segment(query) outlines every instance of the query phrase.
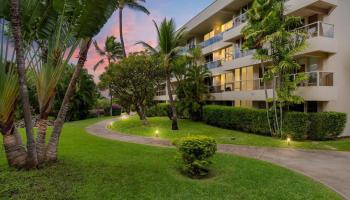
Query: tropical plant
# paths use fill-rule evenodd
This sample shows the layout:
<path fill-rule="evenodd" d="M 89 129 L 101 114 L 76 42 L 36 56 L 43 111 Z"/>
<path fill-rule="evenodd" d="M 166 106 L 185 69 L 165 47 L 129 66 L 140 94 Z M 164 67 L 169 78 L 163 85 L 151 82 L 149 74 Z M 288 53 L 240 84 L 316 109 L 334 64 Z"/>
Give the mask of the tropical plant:
<path fill-rule="evenodd" d="M 112 64 L 107 71 L 106 74 L 109 74 L 109 77 L 112 77 L 107 84 L 111 86 L 112 91 L 115 96 L 118 96 L 119 101 L 123 107 L 128 107 L 133 106 L 137 112 L 140 118 L 146 126 L 148 123 L 145 112 L 147 105 L 154 100 L 157 87 L 160 83 L 164 81 L 164 77 L 163 68 L 159 64 L 159 60 L 155 57 L 142 53 L 140 54 L 132 54 L 128 57 L 123 59 L 120 63 Z"/>
<path fill-rule="evenodd" d="M 245 37 L 245 49 L 257 49 L 254 58 L 261 61 L 261 65 L 264 75 L 264 83 L 266 100 L 267 116 L 269 120 L 269 102 L 272 101 L 272 109 L 274 113 L 273 125 L 271 129 L 272 134 L 283 136 L 283 108 L 291 104 L 299 104 L 303 101 L 302 97 L 293 94 L 299 84 L 308 78 L 303 74 L 298 74 L 295 78 L 291 78 L 291 74 L 301 68 L 294 58 L 295 55 L 306 47 L 305 41 L 306 37 L 305 33 L 293 31 L 296 28 L 302 25 L 300 17 L 288 16 L 284 16 L 284 0 L 255 0 L 251 8 L 248 13 L 248 24 L 242 31 Z M 273 96 L 269 98 L 266 91 L 266 81 L 272 81 L 273 89 Z M 265 67 L 265 63 L 269 63 L 270 67 Z"/>
<path fill-rule="evenodd" d="M 123 51 L 120 43 L 115 40 L 117 39 L 113 36 L 108 36 L 105 41 L 104 48 L 103 50 L 100 48 L 97 42 L 98 41 L 94 41 L 94 45 L 97 52 L 102 58 L 95 64 L 93 69 L 96 70 L 99 66 L 105 62 L 105 60 L 106 58 L 109 65 L 111 62 L 112 61 L 116 62 L 117 60 L 122 58 Z"/>
<path fill-rule="evenodd" d="M 125 57 L 127 56 L 126 51 L 124 39 L 123 34 L 123 12 L 125 7 L 126 7 L 133 10 L 140 11 L 148 15 L 150 14 L 149 10 L 147 8 L 140 4 L 140 2 L 145 2 L 145 0 L 116 0 L 117 2 L 117 9 L 119 9 L 119 31 L 121 43 L 123 51 L 123 56 Z"/>
<path fill-rule="evenodd" d="M 108 67 L 113 59 L 114 63 L 117 59 L 121 59 L 123 56 L 123 51 L 122 47 L 120 43 L 115 40 L 117 39 L 113 36 L 108 36 L 106 39 L 105 43 L 104 50 L 101 49 L 96 41 L 94 41 L 94 45 L 96 50 L 100 56 L 104 56 L 105 58 L 102 57 L 100 61 L 99 61 L 95 64 L 94 69 L 95 70 L 97 69 L 99 65 L 103 64 L 105 59 L 107 59 L 108 63 Z M 106 89 L 108 89 L 110 97 L 110 114 L 112 117 L 112 111 L 113 97 L 110 86 L 106 87 Z"/>
<path fill-rule="evenodd" d="M 162 64 L 164 68 L 166 77 L 166 81 L 169 98 L 172 114 L 172 130 L 178 130 L 177 115 L 175 103 L 172 92 L 171 85 L 172 64 L 177 57 L 181 54 L 181 46 L 183 46 L 185 42 L 184 40 L 185 34 L 185 28 L 182 28 L 176 31 L 176 27 L 173 19 L 169 20 L 165 19 L 160 23 L 160 28 L 154 20 L 154 22 L 157 32 L 158 40 L 158 44 L 157 48 L 154 48 L 150 45 L 143 41 L 136 43 L 144 45 L 148 49 L 155 54 L 159 55 L 162 60 Z"/>
<path fill-rule="evenodd" d="M 176 70 L 181 73 L 175 76 L 178 77 L 183 77 L 183 80 L 178 82 L 178 86 L 176 92 L 179 103 L 181 110 L 186 110 L 192 120 L 197 121 L 202 119 L 202 108 L 205 104 L 207 99 L 210 97 L 209 88 L 207 84 L 205 83 L 205 79 L 210 77 L 211 75 L 210 71 L 203 65 L 204 61 L 201 51 L 198 47 L 194 49 L 190 50 L 188 54 L 187 63 L 182 63 L 183 70 Z M 177 69 L 181 68 L 181 66 L 176 66 Z M 174 63 L 182 64 L 178 62 Z M 173 73 L 177 74 L 176 72 Z M 180 80 L 180 78 L 177 79 Z"/>

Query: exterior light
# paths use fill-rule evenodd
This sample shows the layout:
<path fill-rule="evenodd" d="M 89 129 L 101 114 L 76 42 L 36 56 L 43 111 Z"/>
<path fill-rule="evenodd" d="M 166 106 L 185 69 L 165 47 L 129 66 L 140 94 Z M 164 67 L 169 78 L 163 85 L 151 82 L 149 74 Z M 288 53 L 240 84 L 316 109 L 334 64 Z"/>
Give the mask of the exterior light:
<path fill-rule="evenodd" d="M 159 137 L 159 130 L 156 130 L 155 133 L 155 137 Z"/>
<path fill-rule="evenodd" d="M 291 142 L 291 138 L 289 137 L 288 136 L 287 141 L 288 146 L 289 146 Z"/>

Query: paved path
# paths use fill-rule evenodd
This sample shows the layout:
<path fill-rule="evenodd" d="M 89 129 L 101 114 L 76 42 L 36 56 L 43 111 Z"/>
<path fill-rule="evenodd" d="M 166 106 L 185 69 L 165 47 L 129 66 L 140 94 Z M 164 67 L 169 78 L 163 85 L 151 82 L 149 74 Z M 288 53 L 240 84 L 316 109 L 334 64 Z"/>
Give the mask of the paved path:
<path fill-rule="evenodd" d="M 218 151 L 222 153 L 232 154 L 267 161 L 293 170 L 310 177 L 324 184 L 340 194 L 346 199 L 350 200 L 350 153 L 348 152 L 325 151 L 292 149 L 271 148 L 234 145 L 224 144 L 218 144 Z M 166 140 L 137 136 L 123 134 L 112 131 L 106 127 L 118 119 L 110 119 L 98 123 L 88 127 L 86 129 L 90 134 L 105 138 L 126 142 L 162 147 L 173 147 L 170 141 Z"/>

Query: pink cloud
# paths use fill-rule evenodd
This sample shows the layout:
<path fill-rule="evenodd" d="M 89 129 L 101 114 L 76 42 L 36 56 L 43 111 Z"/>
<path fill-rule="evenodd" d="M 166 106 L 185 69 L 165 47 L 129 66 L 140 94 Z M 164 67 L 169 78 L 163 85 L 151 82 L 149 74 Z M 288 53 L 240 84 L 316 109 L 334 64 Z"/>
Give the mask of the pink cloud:
<path fill-rule="evenodd" d="M 140 41 L 144 41 L 148 43 L 153 46 L 157 45 L 156 44 L 156 31 L 153 24 L 152 20 L 156 20 L 158 22 L 164 18 L 156 12 L 152 12 L 152 14 L 148 16 L 144 14 L 135 14 L 135 12 L 127 9 L 124 13 L 123 20 L 123 32 L 126 50 L 128 53 L 140 51 L 144 50 L 143 45 L 135 45 L 136 42 Z M 106 37 L 113 35 L 119 40 L 119 23 L 118 14 L 119 13 L 115 12 L 98 35 L 94 38 L 97 42 L 100 47 L 103 48 Z M 105 71 L 104 66 L 106 65 L 102 65 L 95 71 L 93 71 L 93 67 L 101 58 L 96 52 L 95 47 L 91 46 L 85 67 L 90 71 L 88 72 L 95 76 L 95 80 L 98 81 L 98 76 Z"/>

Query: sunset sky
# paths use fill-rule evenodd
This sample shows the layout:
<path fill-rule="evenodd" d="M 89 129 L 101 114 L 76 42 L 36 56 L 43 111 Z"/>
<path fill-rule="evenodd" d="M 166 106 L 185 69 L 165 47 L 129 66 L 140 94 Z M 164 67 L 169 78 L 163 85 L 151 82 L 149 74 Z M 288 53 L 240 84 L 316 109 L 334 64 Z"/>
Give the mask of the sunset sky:
<path fill-rule="evenodd" d="M 177 27 L 181 26 L 198 13 L 213 2 L 213 0 L 148 0 L 144 5 L 150 10 L 151 13 L 148 17 L 146 14 L 127 9 L 124 12 L 124 21 L 123 19 L 124 28 L 123 32 L 127 50 L 129 52 L 137 51 L 142 49 L 142 46 L 133 45 L 138 41 L 142 40 L 154 45 L 156 42 L 156 32 L 152 20 L 159 22 L 166 17 L 175 19 Z M 95 38 L 95 39 L 99 44 L 101 48 L 104 46 L 104 42 L 107 36 L 113 35 L 119 39 L 119 25 L 118 14 L 116 11 L 101 31 Z M 104 71 L 104 66 L 102 66 L 94 72 L 92 69 L 95 63 L 97 63 L 100 58 L 96 52 L 94 47 L 92 47 L 89 52 L 86 67 L 89 71 L 89 72 L 95 76 L 95 80 L 98 80 L 98 76 Z"/>

